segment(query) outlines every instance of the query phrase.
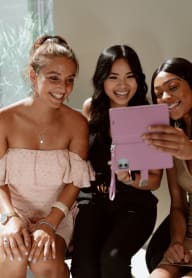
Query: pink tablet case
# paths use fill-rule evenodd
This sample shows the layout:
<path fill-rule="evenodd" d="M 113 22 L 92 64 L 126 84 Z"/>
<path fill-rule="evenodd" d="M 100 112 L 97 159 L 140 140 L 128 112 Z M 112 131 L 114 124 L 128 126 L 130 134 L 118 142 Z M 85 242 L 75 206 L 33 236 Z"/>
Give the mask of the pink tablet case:
<path fill-rule="evenodd" d="M 112 108 L 109 110 L 111 134 L 112 138 L 111 153 L 111 170 L 112 174 L 111 178 L 111 182 L 109 190 L 109 196 L 110 200 L 113 200 L 115 196 L 115 170 L 141 170 L 141 177 L 140 186 L 146 184 L 148 177 L 148 169 L 153 169 L 172 168 L 173 162 L 171 155 L 155 149 L 144 142 L 141 136 L 148 131 L 147 128 L 149 125 L 162 124 L 169 124 L 169 113 L 167 104 L 154 104 L 152 105 L 147 105 L 130 107 Z"/>

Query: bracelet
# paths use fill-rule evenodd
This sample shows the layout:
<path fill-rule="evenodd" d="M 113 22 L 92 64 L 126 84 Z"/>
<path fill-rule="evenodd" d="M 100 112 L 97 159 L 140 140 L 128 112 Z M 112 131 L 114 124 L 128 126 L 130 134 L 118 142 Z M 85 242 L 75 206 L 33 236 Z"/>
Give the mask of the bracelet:
<path fill-rule="evenodd" d="M 43 224 L 48 226 L 54 231 L 52 232 L 56 232 L 56 227 L 50 223 L 44 220 L 40 220 L 38 223 L 39 225 L 43 225 Z"/>
<path fill-rule="evenodd" d="M 53 203 L 52 207 L 53 207 L 57 208 L 63 212 L 66 217 L 67 213 L 68 215 L 69 209 L 63 202 L 57 201 Z"/>

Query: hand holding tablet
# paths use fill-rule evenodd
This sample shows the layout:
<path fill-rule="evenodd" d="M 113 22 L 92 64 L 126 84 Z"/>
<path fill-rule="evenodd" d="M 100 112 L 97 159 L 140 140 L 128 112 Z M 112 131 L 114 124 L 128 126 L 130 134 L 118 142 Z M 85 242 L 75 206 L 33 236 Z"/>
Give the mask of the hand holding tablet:
<path fill-rule="evenodd" d="M 141 173 L 141 186 L 146 183 L 148 176 L 148 170 L 151 169 L 171 168 L 173 166 L 172 155 L 157 150 L 144 142 L 142 135 L 149 132 L 148 127 L 152 125 L 169 125 L 169 115 L 168 106 L 165 104 L 155 104 L 153 105 L 147 105 L 126 107 L 116 108 L 112 108 L 109 110 L 111 134 L 112 138 L 111 155 L 111 164 L 112 176 L 110 188 L 110 199 L 113 200 L 115 196 L 115 185 L 114 172 L 118 170 L 132 170 L 130 171 L 139 170 Z"/>

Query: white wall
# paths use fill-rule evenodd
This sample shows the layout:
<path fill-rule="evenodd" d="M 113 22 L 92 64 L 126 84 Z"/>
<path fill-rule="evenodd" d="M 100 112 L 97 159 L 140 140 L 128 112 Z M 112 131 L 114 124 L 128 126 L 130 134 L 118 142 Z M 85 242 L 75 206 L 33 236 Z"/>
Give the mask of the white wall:
<path fill-rule="evenodd" d="M 192 0 L 120 0 L 116 1 L 110 0 L 79 0 L 75 1 L 71 0 L 54 0 L 54 15 L 55 33 L 63 35 L 68 41 L 77 54 L 80 64 L 80 71 L 73 94 L 70 97 L 69 105 L 80 108 L 84 99 L 92 94 L 91 79 L 95 66 L 96 60 L 102 49 L 113 44 L 126 43 L 136 50 L 140 58 L 149 84 L 150 78 L 155 69 L 164 59 L 174 56 L 179 56 L 190 59 L 192 55 L 192 38 L 191 34 L 192 22 L 191 16 L 192 6 Z M 166 184 L 165 179 L 163 179 L 162 186 L 156 193 L 160 199 L 157 225 L 167 212 L 169 207 L 169 195 Z"/>

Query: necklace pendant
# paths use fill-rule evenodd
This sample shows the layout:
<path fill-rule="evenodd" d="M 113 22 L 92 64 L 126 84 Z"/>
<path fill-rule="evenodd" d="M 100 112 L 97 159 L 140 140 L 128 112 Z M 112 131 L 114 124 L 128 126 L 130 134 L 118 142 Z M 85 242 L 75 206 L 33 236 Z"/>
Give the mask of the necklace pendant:
<path fill-rule="evenodd" d="M 44 142 L 42 138 L 40 141 L 40 144 L 43 144 Z"/>

